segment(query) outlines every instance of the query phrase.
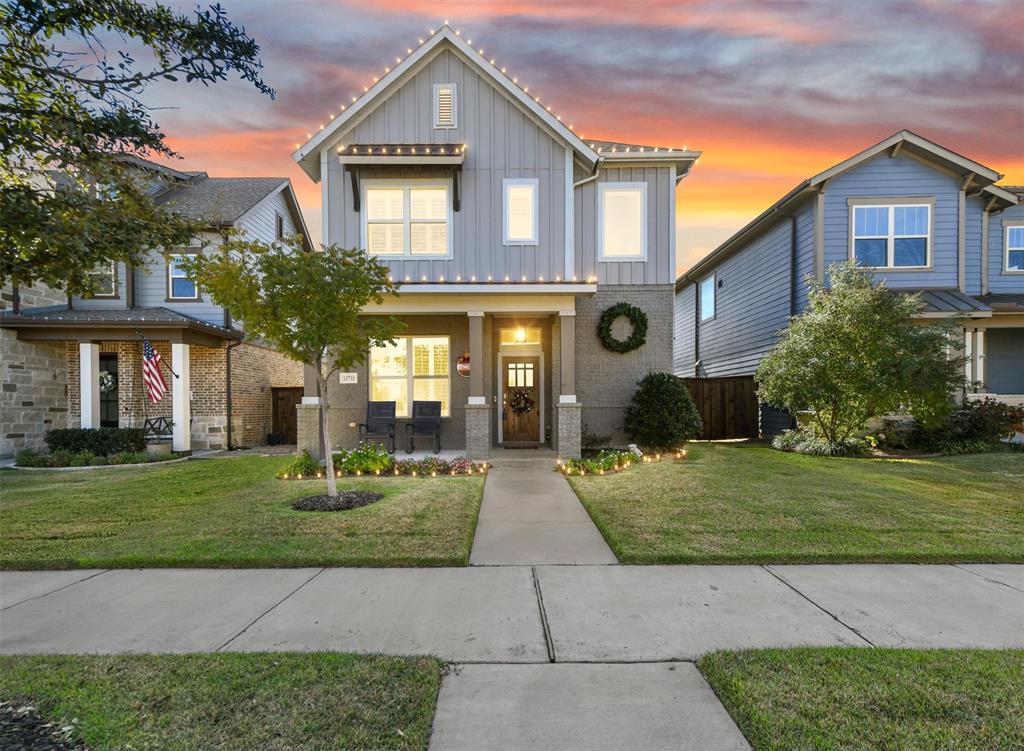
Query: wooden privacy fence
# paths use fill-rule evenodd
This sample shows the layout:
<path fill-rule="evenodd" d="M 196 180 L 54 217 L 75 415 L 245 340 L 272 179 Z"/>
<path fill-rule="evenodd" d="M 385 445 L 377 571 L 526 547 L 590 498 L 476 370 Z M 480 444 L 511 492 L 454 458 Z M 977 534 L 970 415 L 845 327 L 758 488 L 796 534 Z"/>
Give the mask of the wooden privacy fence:
<path fill-rule="evenodd" d="M 756 386 L 752 377 L 736 377 L 732 378 L 704 378 L 684 379 L 703 421 L 704 429 L 701 438 L 706 439 L 757 438 L 759 434 L 758 427 L 758 403 L 756 393 Z"/>

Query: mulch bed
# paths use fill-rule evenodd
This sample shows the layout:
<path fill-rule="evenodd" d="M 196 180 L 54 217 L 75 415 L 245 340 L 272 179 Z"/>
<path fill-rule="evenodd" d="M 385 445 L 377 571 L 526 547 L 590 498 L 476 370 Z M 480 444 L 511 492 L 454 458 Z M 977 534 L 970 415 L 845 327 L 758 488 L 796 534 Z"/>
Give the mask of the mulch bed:
<path fill-rule="evenodd" d="M 369 505 L 383 498 L 383 494 L 364 491 L 343 491 L 335 498 L 325 494 L 302 497 L 292 502 L 292 508 L 301 511 L 316 511 L 325 512 L 349 510 Z"/>
<path fill-rule="evenodd" d="M 48 722 L 42 719 L 34 707 L 22 705 L 15 705 L 8 702 L 0 702 L 0 749 L 9 749 L 21 751 L 87 751 L 87 747 L 73 739 L 74 726 Z"/>

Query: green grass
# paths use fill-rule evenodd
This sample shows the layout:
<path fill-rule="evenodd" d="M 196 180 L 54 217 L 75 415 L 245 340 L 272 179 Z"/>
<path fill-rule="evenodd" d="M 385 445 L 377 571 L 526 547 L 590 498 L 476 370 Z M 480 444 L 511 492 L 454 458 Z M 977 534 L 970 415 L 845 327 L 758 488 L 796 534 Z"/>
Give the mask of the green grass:
<path fill-rule="evenodd" d="M 75 472 L 9 470 L 0 474 L 0 568 L 27 569 L 138 567 L 384 566 L 442 566 L 467 564 L 482 493 L 483 477 L 403 478 L 399 477 L 340 479 L 338 488 L 374 490 L 386 495 L 382 500 L 361 509 L 330 513 L 294 511 L 289 504 L 295 498 L 325 491 L 325 481 L 280 481 L 273 476 L 291 457 L 246 457 L 195 461 L 163 467 Z"/>
<path fill-rule="evenodd" d="M 908 460 L 879 460 L 812 457 L 780 452 L 765 446 L 728 444 L 693 444 L 686 461 L 636 465 L 617 475 L 572 477 L 570 482 L 621 563 L 1015 562 L 1024 561 L 1024 453 L 1004 453 Z"/>
<path fill-rule="evenodd" d="M 903 751 L 1017 750 L 1024 747 L 1024 651 L 954 650 L 908 650 L 857 648 L 795 648 L 711 653 L 700 660 L 699 667 L 756 751 L 874 751 L 888 748 Z"/>
<path fill-rule="evenodd" d="M 76 720 L 77 737 L 94 751 L 110 749 L 259 749 L 268 751 L 290 749 L 426 749 L 443 665 L 437 659 L 364 656 L 334 653 L 270 654 L 0 657 L 0 698 L 35 705 L 45 720 L 61 722 Z"/>

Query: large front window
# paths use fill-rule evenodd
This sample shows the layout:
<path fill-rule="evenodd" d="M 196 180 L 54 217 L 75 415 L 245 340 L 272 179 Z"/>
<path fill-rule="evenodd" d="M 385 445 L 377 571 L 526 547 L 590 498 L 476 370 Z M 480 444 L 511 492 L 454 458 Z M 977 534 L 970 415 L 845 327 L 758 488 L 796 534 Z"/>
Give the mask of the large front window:
<path fill-rule="evenodd" d="M 929 263 L 930 217 L 931 205 L 862 205 L 853 207 L 853 257 L 862 266 L 872 268 L 904 268 L 927 267 Z"/>
<path fill-rule="evenodd" d="M 376 181 L 365 188 L 364 245 L 370 255 L 398 257 L 405 256 L 449 256 L 450 231 L 449 185 L 443 183 L 425 182 L 413 184 Z"/>
<path fill-rule="evenodd" d="M 449 338 L 442 336 L 397 337 L 395 344 L 372 348 L 370 354 L 370 401 L 396 401 L 396 414 L 400 417 L 410 417 L 412 401 L 440 401 L 442 406 L 442 416 L 450 416 L 450 371 Z"/>

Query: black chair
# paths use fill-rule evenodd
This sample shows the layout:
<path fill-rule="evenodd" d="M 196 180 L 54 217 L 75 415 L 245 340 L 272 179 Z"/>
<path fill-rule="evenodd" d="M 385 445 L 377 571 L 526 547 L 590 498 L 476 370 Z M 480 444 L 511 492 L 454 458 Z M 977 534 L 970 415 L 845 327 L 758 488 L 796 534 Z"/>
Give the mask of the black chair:
<path fill-rule="evenodd" d="M 366 422 L 358 425 L 359 437 L 361 441 L 372 438 L 377 439 L 384 439 L 388 454 L 394 454 L 395 448 L 396 402 L 392 401 L 369 401 L 367 405 L 367 413 Z"/>
<path fill-rule="evenodd" d="M 414 437 L 430 435 L 433 441 L 433 453 L 437 454 L 441 451 L 440 439 L 442 403 L 438 401 L 413 401 L 411 421 L 406 425 L 407 441 L 407 453 L 412 453 L 414 449 Z"/>

